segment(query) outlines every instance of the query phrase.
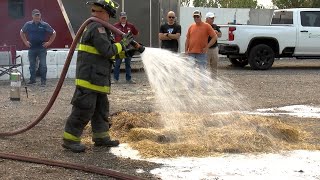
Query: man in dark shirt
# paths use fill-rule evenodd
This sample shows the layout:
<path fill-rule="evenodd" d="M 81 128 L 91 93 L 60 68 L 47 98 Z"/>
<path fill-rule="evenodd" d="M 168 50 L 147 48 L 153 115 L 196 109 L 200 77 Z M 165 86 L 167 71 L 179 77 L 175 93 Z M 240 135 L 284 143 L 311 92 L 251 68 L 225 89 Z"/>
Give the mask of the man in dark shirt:
<path fill-rule="evenodd" d="M 39 67 L 41 78 L 41 85 L 45 87 L 46 81 L 47 67 L 46 63 L 47 47 L 51 45 L 54 40 L 56 36 L 55 30 L 47 23 L 41 20 L 41 12 L 37 9 L 32 10 L 32 20 L 25 23 L 20 32 L 20 35 L 23 42 L 29 49 L 28 52 L 28 56 L 30 64 L 29 71 L 30 69 L 30 82 L 27 84 L 32 84 L 36 83 L 36 58 L 39 57 Z M 47 38 L 48 34 L 50 37 L 47 42 Z"/>
<path fill-rule="evenodd" d="M 167 23 L 161 25 L 159 34 L 159 38 L 161 41 L 161 48 L 170 50 L 174 52 L 178 52 L 178 46 L 179 48 L 178 39 L 180 38 L 181 34 L 181 26 L 175 22 L 175 18 L 176 18 L 175 14 L 173 11 L 169 11 L 167 15 Z"/>
<path fill-rule="evenodd" d="M 207 54 L 207 63 L 210 70 L 211 74 L 213 78 L 216 76 L 217 72 L 217 64 L 219 60 L 219 58 L 218 51 L 219 53 L 218 46 L 218 41 L 217 41 L 210 47 L 209 48 Z M 206 22 L 212 26 L 212 27 L 215 31 L 218 37 L 221 37 L 222 34 L 221 33 L 219 26 L 218 27 L 215 23 L 214 25 L 214 20 L 215 16 L 214 13 L 210 12 L 209 11 L 206 15 Z M 212 37 L 208 37 L 208 42 L 210 42 L 211 38 Z"/>

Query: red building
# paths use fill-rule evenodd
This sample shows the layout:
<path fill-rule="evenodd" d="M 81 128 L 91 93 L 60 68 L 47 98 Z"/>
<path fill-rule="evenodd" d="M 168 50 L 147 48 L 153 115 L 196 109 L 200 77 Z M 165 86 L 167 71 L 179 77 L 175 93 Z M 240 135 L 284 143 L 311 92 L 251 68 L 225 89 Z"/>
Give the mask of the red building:
<path fill-rule="evenodd" d="M 39 9 L 42 14 L 42 19 L 53 27 L 57 33 L 57 37 L 51 46 L 51 47 L 56 48 L 65 48 L 65 46 L 70 46 L 72 42 L 72 37 L 58 2 L 57 0 L 0 0 L 0 15 L 2 23 L 0 30 L 0 46 L 7 45 L 16 45 L 17 50 L 21 50 L 26 49 L 20 37 L 20 31 L 23 25 L 28 21 L 32 20 L 31 13 L 33 9 Z"/>
<path fill-rule="evenodd" d="M 74 35 L 85 20 L 90 17 L 90 11 L 86 3 L 87 0 L 0 0 L 0 15 L 2 23 L 0 27 L 0 46 L 7 45 L 15 45 L 18 51 L 26 49 L 20 38 L 20 31 L 25 22 L 32 20 L 31 13 L 33 9 L 38 9 L 41 11 L 43 20 L 51 25 L 57 31 L 57 36 L 54 42 L 49 48 L 65 48 L 66 46 L 70 47 L 72 40 L 72 35 Z M 115 0 L 120 6 L 117 13 L 118 14 L 122 11 L 127 11 L 129 21 L 133 23 L 138 29 L 140 33 L 136 40 L 146 46 L 153 47 L 159 47 L 158 35 L 160 24 L 165 21 L 166 13 L 170 10 L 176 11 L 176 15 L 179 15 L 179 0 Z M 110 23 L 114 23 L 119 20 L 117 15 L 117 19 L 111 19 Z"/>

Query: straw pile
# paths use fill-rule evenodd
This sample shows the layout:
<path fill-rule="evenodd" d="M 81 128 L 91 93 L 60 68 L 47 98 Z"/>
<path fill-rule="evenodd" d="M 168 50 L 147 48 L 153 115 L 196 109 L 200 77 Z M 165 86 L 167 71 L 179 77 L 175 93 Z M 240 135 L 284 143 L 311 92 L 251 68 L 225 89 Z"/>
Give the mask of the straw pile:
<path fill-rule="evenodd" d="M 123 143 L 128 143 L 133 148 L 139 151 L 142 156 L 147 157 L 168 157 L 187 156 L 200 157 L 216 155 L 220 153 L 241 153 L 264 152 L 271 152 L 284 150 L 305 149 L 313 150 L 320 149 L 319 145 L 311 144 L 312 138 L 310 134 L 302 129 L 299 125 L 289 125 L 274 117 L 266 117 L 238 114 L 215 115 L 201 114 L 189 114 L 185 113 L 177 114 L 170 114 L 165 117 L 161 117 L 156 113 L 137 113 L 121 112 L 112 118 L 111 137 L 119 139 Z M 166 124 L 166 118 L 175 118 L 173 122 L 176 122 L 175 126 Z"/>

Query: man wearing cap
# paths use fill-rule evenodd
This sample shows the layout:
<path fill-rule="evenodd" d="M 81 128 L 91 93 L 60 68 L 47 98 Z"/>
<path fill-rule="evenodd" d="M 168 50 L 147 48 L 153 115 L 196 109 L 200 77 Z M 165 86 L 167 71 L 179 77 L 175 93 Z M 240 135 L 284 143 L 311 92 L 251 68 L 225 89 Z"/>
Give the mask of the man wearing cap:
<path fill-rule="evenodd" d="M 196 23 L 191 24 L 187 32 L 185 46 L 185 50 L 186 54 L 196 59 L 196 63 L 197 67 L 203 70 L 205 69 L 207 62 L 206 54 L 209 48 L 210 47 L 215 43 L 217 39 L 217 35 L 216 34 L 210 25 L 204 22 L 202 22 L 201 17 L 201 12 L 197 10 L 193 13 L 194 22 Z M 208 44 L 208 35 L 212 38 Z"/>
<path fill-rule="evenodd" d="M 213 45 L 209 47 L 207 54 L 207 61 L 211 74 L 212 78 L 214 78 L 216 76 L 217 72 L 217 64 L 219 60 L 218 49 L 218 42 L 216 41 Z M 218 37 L 220 38 L 222 34 L 219 27 L 215 24 L 214 23 L 215 14 L 211 12 L 208 12 L 206 15 L 206 22 L 212 26 L 212 27 L 215 31 Z M 208 40 L 209 43 L 211 39 L 211 38 L 209 35 Z"/>
<path fill-rule="evenodd" d="M 180 38 L 181 34 L 181 26 L 175 22 L 176 18 L 175 14 L 173 11 L 169 11 L 167 15 L 167 21 L 166 23 L 161 25 L 159 34 L 159 38 L 161 41 L 161 48 L 166 49 L 167 49 L 174 52 L 178 52 L 178 46 L 179 48 L 178 39 Z"/>
<path fill-rule="evenodd" d="M 78 48 L 78 52 L 76 70 L 76 78 L 75 82 L 76 86 L 74 94 L 70 103 L 73 105 L 71 113 L 66 121 L 65 130 L 63 134 L 63 147 L 76 153 L 84 152 L 86 148 L 81 142 L 81 135 L 86 125 L 91 121 L 92 133 L 92 140 L 95 146 L 115 147 L 119 145 L 119 140 L 111 140 L 109 133 L 109 123 L 108 119 L 109 113 L 109 103 L 107 94 L 110 94 L 112 64 L 116 56 L 126 48 L 133 40 L 132 34 L 125 34 L 120 42 L 115 43 L 110 30 L 98 22 L 94 21 L 88 24 L 82 35 Z M 86 3 L 90 5 L 91 15 L 105 22 L 109 22 L 110 18 L 116 18 L 116 11 L 119 6 L 117 3 L 111 0 L 97 0 Z"/>
<path fill-rule="evenodd" d="M 46 22 L 42 21 L 40 12 L 37 8 L 32 11 L 32 20 L 25 23 L 20 32 L 20 36 L 25 46 L 29 48 L 28 53 L 28 57 L 30 64 L 29 71 L 30 69 L 30 80 L 28 84 L 36 84 L 36 58 L 39 57 L 39 67 L 41 78 L 41 86 L 46 86 L 46 80 L 47 68 L 46 61 L 47 49 L 52 43 L 56 37 L 56 33 L 54 29 Z M 48 34 L 50 37 L 47 42 L 47 38 Z"/>
<path fill-rule="evenodd" d="M 127 16 L 126 12 L 122 12 L 120 13 L 119 22 L 115 23 L 114 26 L 115 27 L 121 31 L 125 33 L 131 32 L 135 36 L 139 34 L 138 30 L 137 29 L 133 24 L 128 22 L 127 20 Z M 127 83 L 132 84 L 136 83 L 132 80 L 131 75 L 131 57 L 127 57 L 126 59 L 125 57 L 125 63 L 126 79 Z M 114 79 L 115 83 L 119 83 L 120 68 L 122 61 L 122 59 L 118 58 L 116 58 L 114 66 L 114 72 L 113 70 L 114 75 Z M 120 42 L 122 38 L 121 35 L 115 35 L 115 40 L 116 42 Z"/>

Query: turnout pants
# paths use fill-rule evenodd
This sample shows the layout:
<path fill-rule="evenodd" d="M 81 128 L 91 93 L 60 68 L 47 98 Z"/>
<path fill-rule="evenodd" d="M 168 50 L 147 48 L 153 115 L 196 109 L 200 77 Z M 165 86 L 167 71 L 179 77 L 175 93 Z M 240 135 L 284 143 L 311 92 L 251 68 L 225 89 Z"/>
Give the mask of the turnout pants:
<path fill-rule="evenodd" d="M 99 93 L 89 90 L 77 87 L 73 96 L 71 103 L 73 105 L 71 113 L 67 120 L 65 128 L 64 139 L 75 141 L 80 141 L 80 137 L 82 134 L 83 130 L 91 119 L 91 123 L 93 134 L 93 139 L 98 138 L 102 138 L 109 137 L 108 133 L 109 127 L 108 117 L 109 113 L 109 103 L 108 99 L 107 94 L 103 94 Z"/>

